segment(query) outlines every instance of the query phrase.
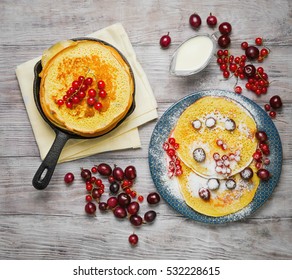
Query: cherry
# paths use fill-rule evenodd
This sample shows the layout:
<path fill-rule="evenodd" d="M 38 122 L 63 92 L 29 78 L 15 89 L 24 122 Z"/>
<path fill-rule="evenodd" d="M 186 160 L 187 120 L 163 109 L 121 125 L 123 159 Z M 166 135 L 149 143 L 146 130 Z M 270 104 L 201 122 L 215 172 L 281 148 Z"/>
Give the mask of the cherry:
<path fill-rule="evenodd" d="M 126 207 L 130 204 L 131 200 L 130 196 L 128 194 L 124 193 L 120 193 L 117 198 L 118 200 L 118 204 L 122 207 Z"/>
<path fill-rule="evenodd" d="M 99 205 L 99 210 L 102 211 L 106 211 L 108 208 L 108 206 L 106 202 L 100 202 Z"/>
<path fill-rule="evenodd" d="M 125 208 L 121 207 L 122 206 L 117 206 L 114 210 L 114 216 L 120 219 L 122 219 L 126 217 L 127 216 L 127 212 L 126 212 Z"/>
<path fill-rule="evenodd" d="M 107 203 L 108 207 L 113 209 L 114 208 L 118 205 L 118 199 L 115 197 L 109 197 L 107 201 Z"/>
<path fill-rule="evenodd" d="M 227 48 L 225 47 L 229 46 L 230 42 L 231 42 L 230 37 L 226 34 L 221 35 L 218 39 L 218 45 L 223 48 Z"/>
<path fill-rule="evenodd" d="M 144 215 L 144 220 L 148 223 L 150 223 L 154 221 L 156 217 L 157 214 L 156 213 L 154 210 L 151 210 L 147 211 Z"/>
<path fill-rule="evenodd" d="M 149 193 L 147 197 L 147 201 L 148 203 L 154 205 L 152 204 L 156 204 L 160 202 L 160 198 L 159 194 L 155 192 L 150 192 L 152 193 Z"/>
<path fill-rule="evenodd" d="M 94 203 L 90 202 L 88 202 L 85 206 L 85 212 L 88 214 L 94 214 L 96 211 L 96 205 Z"/>
<path fill-rule="evenodd" d="M 245 51 L 246 56 L 250 59 L 257 59 L 259 56 L 259 49 L 257 47 L 253 46 L 249 46 Z"/>
<path fill-rule="evenodd" d="M 135 234 L 131 234 L 128 239 L 129 243 L 133 246 L 137 245 L 139 239 L 137 235 Z"/>
<path fill-rule="evenodd" d="M 261 168 L 263 169 L 259 169 L 257 172 L 257 175 L 261 180 L 266 181 L 270 178 L 270 174 L 268 170 Z"/>
<path fill-rule="evenodd" d="M 112 173 L 112 169 L 109 165 L 105 163 L 102 163 L 97 166 L 97 171 L 98 171 L 100 175 L 105 176 L 110 176 Z"/>
<path fill-rule="evenodd" d="M 140 208 L 140 206 L 138 202 L 134 201 L 130 203 L 127 207 L 127 209 L 128 213 L 132 215 L 137 214 Z"/>
<path fill-rule="evenodd" d="M 93 188 L 91 192 L 92 198 L 97 199 L 101 197 L 101 196 L 98 189 L 97 188 Z"/>
<path fill-rule="evenodd" d="M 139 226 L 142 225 L 143 221 L 142 217 L 140 215 L 134 214 L 135 215 L 131 215 L 129 221 L 130 219 L 130 223 L 135 226 Z"/>
<path fill-rule="evenodd" d="M 270 99 L 270 104 L 273 109 L 278 109 L 282 107 L 282 101 L 280 97 L 281 96 L 276 95 L 274 97 L 273 95 Z"/>
<path fill-rule="evenodd" d="M 85 180 L 83 181 L 87 181 L 90 180 L 92 175 L 90 170 L 88 169 L 83 169 L 82 167 L 81 171 L 81 175 L 80 173 L 81 177 Z"/>
<path fill-rule="evenodd" d="M 227 22 L 224 22 L 219 25 L 219 30 L 221 34 L 230 34 L 232 30 L 232 28 L 231 24 Z"/>
<path fill-rule="evenodd" d="M 160 40 L 160 46 L 163 48 L 168 48 L 171 43 L 171 37 L 169 35 L 169 31 L 167 35 L 163 35 Z"/>
<path fill-rule="evenodd" d="M 189 24 L 190 24 L 192 28 L 196 29 L 200 27 L 201 23 L 201 18 L 197 13 L 193 13 L 189 18 Z"/>
<path fill-rule="evenodd" d="M 68 184 L 72 183 L 74 180 L 74 174 L 70 172 L 66 174 L 65 173 L 64 180 L 66 184 Z"/>
<path fill-rule="evenodd" d="M 202 198 L 204 200 L 209 200 L 210 198 L 210 191 L 206 188 L 203 187 L 199 189 L 198 193 L 201 199 Z"/>
<path fill-rule="evenodd" d="M 263 142 L 267 141 L 268 137 L 266 133 L 267 132 L 261 131 L 257 131 L 255 135 L 256 137 L 259 141 Z"/>
<path fill-rule="evenodd" d="M 131 165 L 127 167 L 126 168 L 124 172 L 125 176 L 128 180 L 133 180 L 135 179 L 137 175 L 136 172 L 136 168 L 134 166 Z"/>
<path fill-rule="evenodd" d="M 209 26 L 212 27 L 216 26 L 217 22 L 217 19 L 214 15 L 213 16 L 211 12 L 210 14 L 207 18 L 206 21 Z"/>
<path fill-rule="evenodd" d="M 118 181 L 123 181 L 124 179 L 124 170 L 123 172 L 122 168 L 116 166 L 113 170 L 113 173 L 112 174 L 114 178 Z"/>
<path fill-rule="evenodd" d="M 249 64 L 245 66 L 244 69 L 244 73 L 246 77 L 251 78 L 249 77 L 254 77 L 254 76 L 256 73 L 256 69 L 254 65 L 250 64 Z"/>
<path fill-rule="evenodd" d="M 118 192 L 120 188 L 120 186 L 118 182 L 115 181 L 111 183 L 109 188 L 111 193 L 115 194 L 118 193 Z"/>

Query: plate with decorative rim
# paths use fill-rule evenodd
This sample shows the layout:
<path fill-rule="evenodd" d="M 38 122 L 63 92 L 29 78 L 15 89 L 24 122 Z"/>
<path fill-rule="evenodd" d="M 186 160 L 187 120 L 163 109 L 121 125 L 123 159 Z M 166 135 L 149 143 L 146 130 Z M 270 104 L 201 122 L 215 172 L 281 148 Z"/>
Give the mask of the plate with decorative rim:
<path fill-rule="evenodd" d="M 193 93 L 183 98 L 167 109 L 158 121 L 152 133 L 149 146 L 148 159 L 149 157 L 149 166 L 152 178 L 157 190 L 164 200 L 175 210 L 184 216 L 199 222 L 210 224 L 222 224 L 236 221 L 244 219 L 251 215 L 264 204 L 271 196 L 278 183 L 281 174 L 282 164 L 282 148 L 280 136 L 272 120 L 264 110 L 254 102 L 246 97 L 232 92 L 220 90 L 207 90 Z M 202 214 L 194 210 L 186 204 L 182 196 L 174 179 L 169 178 L 166 155 L 162 144 L 166 142 L 178 119 L 184 110 L 193 103 L 204 96 L 220 96 L 229 98 L 240 104 L 244 107 L 251 113 L 255 120 L 259 131 L 263 130 L 267 133 L 271 154 L 269 155 L 270 163 L 267 168 L 273 176 L 267 181 L 261 181 L 254 197 L 250 204 L 237 212 L 225 216 L 217 217 L 213 217 Z"/>

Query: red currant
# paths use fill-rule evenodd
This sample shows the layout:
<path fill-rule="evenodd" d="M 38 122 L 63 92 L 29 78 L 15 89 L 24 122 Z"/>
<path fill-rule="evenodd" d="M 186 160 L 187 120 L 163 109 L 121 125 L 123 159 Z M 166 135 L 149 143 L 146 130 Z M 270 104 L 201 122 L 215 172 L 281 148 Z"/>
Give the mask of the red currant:
<path fill-rule="evenodd" d="M 244 50 L 246 50 L 248 46 L 248 43 L 246 42 L 242 42 L 241 44 L 241 48 Z"/>
<path fill-rule="evenodd" d="M 208 25 L 208 26 L 212 27 L 216 26 L 217 22 L 217 18 L 213 15 L 212 14 L 211 12 L 210 14 L 207 18 L 206 21 Z"/>
<path fill-rule="evenodd" d="M 237 94 L 241 94 L 242 92 L 242 88 L 240 86 L 236 86 L 235 89 L 234 89 Z"/>
<path fill-rule="evenodd" d="M 260 37 L 259 37 L 255 39 L 255 44 L 259 46 L 261 46 L 263 42 L 263 39 Z"/>
<path fill-rule="evenodd" d="M 274 111 L 270 111 L 269 114 L 271 118 L 275 118 L 276 116 L 276 112 Z"/>
<path fill-rule="evenodd" d="M 102 107 L 102 103 L 98 102 L 97 101 L 94 105 L 94 108 L 99 111 L 101 111 Z"/>
<path fill-rule="evenodd" d="M 105 82 L 102 80 L 100 80 L 100 82 L 99 80 L 97 84 L 98 88 L 99 90 L 100 88 L 100 90 L 105 88 Z"/>
<path fill-rule="evenodd" d="M 95 89 L 92 89 L 92 88 L 88 90 L 88 96 L 92 98 L 94 98 L 95 97 L 97 93 L 96 93 Z"/>
<path fill-rule="evenodd" d="M 103 89 L 101 89 L 98 94 L 99 94 L 100 99 L 101 98 L 105 98 L 107 95 L 106 91 Z"/>
<path fill-rule="evenodd" d="M 84 84 L 88 86 L 89 86 L 93 83 L 93 79 L 91 77 L 87 77 L 84 81 Z"/>
<path fill-rule="evenodd" d="M 91 106 L 95 105 L 96 103 L 96 101 L 94 97 L 89 97 L 87 100 L 87 104 Z"/>

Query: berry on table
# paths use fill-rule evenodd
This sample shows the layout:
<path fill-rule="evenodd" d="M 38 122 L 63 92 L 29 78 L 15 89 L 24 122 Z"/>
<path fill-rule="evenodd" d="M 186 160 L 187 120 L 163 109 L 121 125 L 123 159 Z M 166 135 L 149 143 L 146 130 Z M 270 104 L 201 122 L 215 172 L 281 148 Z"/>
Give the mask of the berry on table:
<path fill-rule="evenodd" d="M 74 180 L 74 174 L 70 172 L 69 171 L 66 175 L 65 173 L 64 180 L 66 184 L 68 184 L 72 183 Z"/>
<path fill-rule="evenodd" d="M 128 239 L 129 243 L 133 246 L 137 245 L 139 239 L 137 235 L 135 234 L 131 234 Z"/>
<path fill-rule="evenodd" d="M 201 25 L 201 18 L 197 13 L 193 13 L 189 18 L 189 24 L 190 24 L 192 28 L 196 29 L 200 27 Z"/>
<path fill-rule="evenodd" d="M 221 34 L 230 34 L 232 30 L 232 27 L 230 23 L 228 22 L 222 22 L 219 26 L 219 30 Z"/>
<path fill-rule="evenodd" d="M 207 18 L 206 21 L 208 25 L 208 26 L 212 27 L 216 26 L 217 22 L 217 18 L 213 15 L 212 14 L 211 12 L 210 14 Z"/>
<path fill-rule="evenodd" d="M 168 48 L 171 43 L 171 36 L 170 38 L 169 33 L 168 31 L 167 35 L 163 35 L 160 39 L 160 46 L 165 49 L 166 48 Z"/>

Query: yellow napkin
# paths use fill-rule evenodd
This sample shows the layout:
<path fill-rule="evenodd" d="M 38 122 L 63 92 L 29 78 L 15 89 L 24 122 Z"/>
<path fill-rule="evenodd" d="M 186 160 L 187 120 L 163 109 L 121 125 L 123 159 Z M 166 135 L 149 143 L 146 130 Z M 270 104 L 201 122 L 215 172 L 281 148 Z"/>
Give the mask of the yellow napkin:
<path fill-rule="evenodd" d="M 121 51 L 129 62 L 134 72 L 136 87 L 135 99 L 136 107 L 133 113 L 117 128 L 108 134 L 95 139 L 70 139 L 63 149 L 58 162 L 63 162 L 77 159 L 103 152 L 131 148 L 137 148 L 141 147 L 140 139 L 137 127 L 157 117 L 157 104 L 148 80 L 145 73 L 136 58 L 136 55 L 125 30 L 121 24 L 117 23 L 91 34 L 86 36 L 103 40 L 111 44 Z M 44 159 L 52 144 L 55 138 L 55 134 L 48 124 L 43 120 L 36 107 L 33 96 L 33 85 L 34 75 L 33 70 L 35 65 L 42 57 L 38 57 L 17 66 L 16 73 L 26 108 L 40 153 L 41 158 Z"/>

